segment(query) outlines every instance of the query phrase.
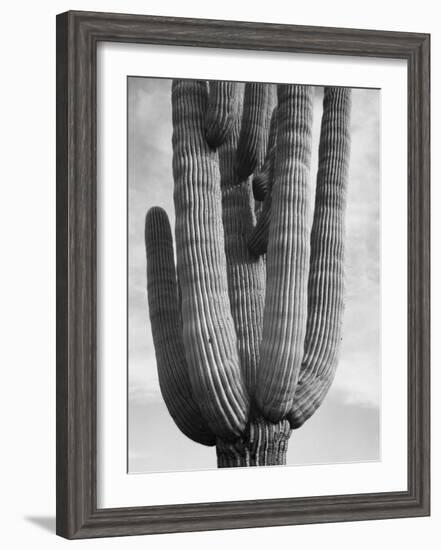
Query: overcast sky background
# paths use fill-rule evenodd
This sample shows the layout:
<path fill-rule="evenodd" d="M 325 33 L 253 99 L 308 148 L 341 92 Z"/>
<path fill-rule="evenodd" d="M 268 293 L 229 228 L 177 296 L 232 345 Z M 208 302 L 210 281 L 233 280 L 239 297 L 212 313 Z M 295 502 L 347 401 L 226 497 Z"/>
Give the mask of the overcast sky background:
<path fill-rule="evenodd" d="M 346 274 L 346 303 L 341 354 L 335 380 L 323 404 L 310 420 L 292 434 L 287 455 L 287 465 L 379 460 L 380 370 L 380 293 L 379 274 L 380 262 L 379 239 L 379 130 L 380 94 L 378 90 L 354 89 L 352 97 L 351 144 L 347 213 Z M 128 468 L 129 472 L 149 472 L 216 468 L 216 450 L 192 442 L 180 432 L 169 415 L 160 392 L 148 311 L 146 285 L 146 266 L 144 242 L 144 221 L 147 210 L 153 206 L 161 206 L 167 211 L 173 229 L 174 221 L 171 135 L 171 80 L 133 77 L 128 80 L 128 201 L 129 207 L 128 234 L 128 347 L 128 383 L 129 387 L 128 404 Z M 311 171 L 311 190 L 315 184 L 323 89 L 316 86 L 314 101 L 313 152 Z"/>

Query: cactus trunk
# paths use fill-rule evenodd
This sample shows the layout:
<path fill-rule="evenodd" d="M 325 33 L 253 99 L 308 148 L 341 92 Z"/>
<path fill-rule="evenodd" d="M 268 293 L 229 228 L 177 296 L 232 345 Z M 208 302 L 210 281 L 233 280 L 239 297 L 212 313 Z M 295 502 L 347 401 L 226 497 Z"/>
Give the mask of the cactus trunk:
<path fill-rule="evenodd" d="M 289 438 L 291 434 L 291 429 L 288 421 L 284 420 L 274 423 L 268 421 L 262 417 L 258 417 L 249 422 L 241 438 L 233 442 L 227 442 L 218 439 L 216 443 L 217 462 L 219 468 L 232 467 L 265 466 L 285 465 Z"/>

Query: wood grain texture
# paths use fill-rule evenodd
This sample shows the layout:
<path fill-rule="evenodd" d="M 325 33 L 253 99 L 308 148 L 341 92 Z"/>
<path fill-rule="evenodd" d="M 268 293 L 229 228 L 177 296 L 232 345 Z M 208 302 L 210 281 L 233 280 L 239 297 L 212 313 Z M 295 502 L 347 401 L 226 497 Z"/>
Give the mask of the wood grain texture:
<path fill-rule="evenodd" d="M 68 12 L 57 16 L 57 403 L 57 534 L 67 538 L 78 538 L 221 529 L 419 516 L 428 515 L 430 506 L 430 403 L 429 399 L 430 311 L 430 36 L 425 34 L 311 27 L 225 21 L 216 21 L 84 12 Z M 180 505 L 111 509 L 96 509 L 96 201 L 96 45 L 102 41 L 208 47 L 241 49 L 397 58 L 408 60 L 408 363 L 409 410 L 408 423 L 408 490 L 402 492 Z"/>

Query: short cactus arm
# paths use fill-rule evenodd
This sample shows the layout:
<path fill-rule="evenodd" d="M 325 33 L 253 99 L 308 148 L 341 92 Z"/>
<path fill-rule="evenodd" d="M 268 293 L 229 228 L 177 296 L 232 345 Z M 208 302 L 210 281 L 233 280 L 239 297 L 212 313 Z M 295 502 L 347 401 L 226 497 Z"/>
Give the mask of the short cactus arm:
<path fill-rule="evenodd" d="M 194 441 L 207 445 L 215 445 L 215 437 L 202 418 L 199 408 L 191 395 L 191 387 L 186 363 L 181 329 L 171 231 L 167 215 L 161 208 L 151 208 L 146 216 L 145 231 L 145 238 L 147 261 L 147 282 L 149 309 L 161 392 L 170 414 L 181 431 Z"/>
<path fill-rule="evenodd" d="M 266 254 L 268 245 L 269 232 L 271 217 L 271 204 L 272 200 L 271 195 L 271 189 L 267 193 L 260 212 L 258 220 L 247 242 L 250 253 L 255 259 Z"/>
<path fill-rule="evenodd" d="M 271 205 L 272 199 L 271 194 L 274 181 L 274 168 L 276 149 L 277 115 L 277 109 L 275 108 L 272 113 L 267 150 L 264 162 L 260 170 L 253 176 L 253 194 L 256 201 L 262 202 L 257 222 L 248 239 L 248 247 L 252 256 L 256 258 L 265 254 L 267 251 L 271 213 Z"/>
<path fill-rule="evenodd" d="M 263 202 L 257 222 L 253 230 L 248 239 L 248 247 L 251 254 L 256 258 L 266 253 L 268 244 L 270 222 L 271 218 L 272 190 L 274 179 L 275 145 L 269 152 L 261 171 L 259 171 L 253 179 L 253 191 L 256 199 L 256 188 L 259 188 L 259 199 L 264 195 Z"/>
<path fill-rule="evenodd" d="M 264 199 L 273 182 L 273 175 L 275 152 L 277 125 L 277 112 L 275 107 L 272 113 L 269 131 L 268 143 L 264 163 L 258 172 L 254 175 L 252 184 L 253 188 L 253 193 L 255 200 L 262 202 Z"/>
<path fill-rule="evenodd" d="M 239 84 L 235 82 L 225 81 L 209 81 L 209 97 L 205 123 L 206 129 L 206 138 L 209 145 L 214 149 L 223 144 L 231 132 L 237 116 L 238 106 L 238 94 Z"/>
<path fill-rule="evenodd" d="M 274 86 L 263 83 L 245 83 L 244 101 L 240 133 L 237 147 L 236 158 L 236 167 L 239 181 L 243 181 L 257 169 L 263 161 L 266 148 L 266 140 L 268 136 L 268 130 L 270 119 L 274 104 Z"/>
<path fill-rule="evenodd" d="M 208 98 L 206 81 L 173 81 L 172 89 L 174 198 L 176 215 L 176 231 L 177 265 L 182 298 L 183 337 L 193 394 L 210 429 L 219 437 L 226 439 L 235 438 L 241 434 L 247 421 L 249 401 L 243 382 L 237 349 L 237 341 L 229 301 L 221 206 L 221 192 L 217 153 L 211 150 L 205 138 L 205 120 Z"/>
<path fill-rule="evenodd" d="M 333 380 L 337 364 L 342 330 L 342 322 L 344 306 L 344 255 L 346 199 L 350 148 L 350 123 L 351 89 L 327 87 L 324 93 L 323 112 L 319 152 L 319 167 L 318 171 L 314 215 L 311 237 L 311 249 L 310 270 L 308 286 L 308 316 L 304 355 L 293 407 L 288 418 L 293 428 L 297 428 L 319 408 Z"/>
<path fill-rule="evenodd" d="M 277 142 L 274 185 L 272 191 L 272 209 L 267 256 L 267 284 L 257 387 L 257 405 L 265 418 L 276 422 L 288 414 L 292 406 L 302 358 L 307 314 L 307 285 L 310 245 L 307 219 L 308 207 L 308 185 L 311 150 L 312 103 L 312 88 L 308 86 L 278 85 L 277 127 Z"/>

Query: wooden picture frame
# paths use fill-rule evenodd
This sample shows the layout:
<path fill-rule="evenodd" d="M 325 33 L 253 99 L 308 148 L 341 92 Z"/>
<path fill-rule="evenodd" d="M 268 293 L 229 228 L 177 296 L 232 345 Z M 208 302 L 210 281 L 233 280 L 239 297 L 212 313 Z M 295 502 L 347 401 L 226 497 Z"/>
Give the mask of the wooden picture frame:
<path fill-rule="evenodd" d="M 429 399 L 430 315 L 429 275 L 430 271 L 430 200 L 430 38 L 427 34 L 313 27 L 104 13 L 68 12 L 57 17 L 57 280 L 57 533 L 66 539 L 237 528 L 421 516 L 429 515 L 430 495 L 430 403 Z M 96 202 L 96 48 L 100 41 L 292 52 L 404 59 L 407 63 L 408 85 L 408 396 L 408 490 L 399 492 L 176 505 L 99 509 L 96 503 L 97 388 L 96 365 L 96 255 L 97 251 Z"/>

